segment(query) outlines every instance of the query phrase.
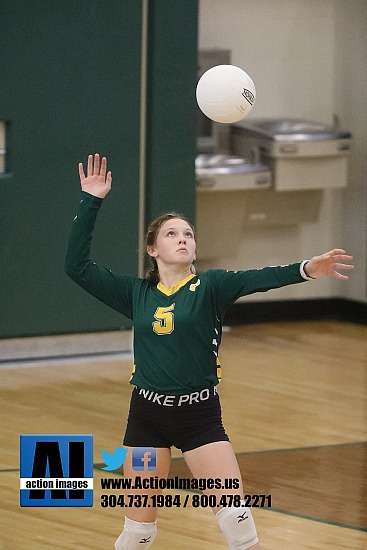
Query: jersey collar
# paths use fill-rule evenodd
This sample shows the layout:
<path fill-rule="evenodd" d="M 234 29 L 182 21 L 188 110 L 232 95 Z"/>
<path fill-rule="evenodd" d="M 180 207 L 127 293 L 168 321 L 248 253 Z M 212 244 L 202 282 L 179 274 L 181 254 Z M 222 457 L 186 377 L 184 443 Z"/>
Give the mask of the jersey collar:
<path fill-rule="evenodd" d="M 157 289 L 164 294 L 168 296 L 172 295 L 185 285 L 185 284 L 196 276 L 195 274 L 192 274 L 187 277 L 175 285 L 171 288 L 169 288 L 165 287 L 160 281 L 157 285 Z"/>

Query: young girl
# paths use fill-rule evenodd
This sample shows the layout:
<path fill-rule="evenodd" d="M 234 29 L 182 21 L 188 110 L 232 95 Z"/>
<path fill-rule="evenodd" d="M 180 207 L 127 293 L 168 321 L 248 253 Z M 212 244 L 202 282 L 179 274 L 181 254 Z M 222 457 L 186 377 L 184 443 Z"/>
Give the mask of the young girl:
<path fill-rule="evenodd" d="M 71 231 L 65 266 L 67 274 L 88 292 L 133 321 L 134 325 L 134 367 L 130 382 L 133 386 L 129 415 L 123 445 L 129 449 L 124 466 L 124 478 L 134 481 L 136 474 L 147 481 L 143 489 L 128 490 L 129 494 L 144 496 L 150 506 L 128 507 L 123 530 L 115 544 L 116 550 L 135 550 L 151 547 L 156 536 L 157 508 L 151 503 L 161 491 L 148 483 L 152 475 L 166 479 L 169 473 L 172 444 L 180 449 L 194 478 L 216 480 L 202 491 L 216 500 L 213 510 L 230 549 L 261 549 L 250 508 L 245 506 L 241 475 L 232 446 L 222 424 L 220 402 L 216 387 L 222 376 L 218 354 L 224 313 L 240 296 L 326 276 L 348 279 L 338 271 L 353 269 L 353 265 L 341 263 L 352 259 L 344 250 L 336 249 L 307 261 L 290 265 L 235 272 L 218 269 L 197 275 L 193 266 L 196 255 L 194 228 L 183 216 L 173 213 L 163 215 L 150 225 L 147 235 L 147 251 L 153 267 L 145 279 L 117 274 L 90 261 L 90 245 L 96 217 L 103 200 L 111 189 L 112 177 L 105 158 L 88 156 L 86 177 L 81 162 L 79 168 L 82 197 Z M 132 455 L 135 448 L 152 448 L 157 455 L 154 472 L 148 469 L 137 472 L 133 469 Z M 228 490 L 228 479 L 234 480 Z"/>

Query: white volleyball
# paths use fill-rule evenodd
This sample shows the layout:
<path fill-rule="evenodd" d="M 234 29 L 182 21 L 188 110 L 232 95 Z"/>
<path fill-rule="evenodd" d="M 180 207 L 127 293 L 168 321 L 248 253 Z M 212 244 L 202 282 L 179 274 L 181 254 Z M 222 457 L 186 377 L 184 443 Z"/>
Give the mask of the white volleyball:
<path fill-rule="evenodd" d="M 214 121 L 224 123 L 232 123 L 237 122 L 247 116 L 253 107 L 256 97 L 256 91 L 254 83 L 250 76 L 246 72 L 240 68 L 232 65 L 217 65 L 204 73 L 197 84 L 196 93 L 197 102 L 202 112 L 209 118 Z"/>

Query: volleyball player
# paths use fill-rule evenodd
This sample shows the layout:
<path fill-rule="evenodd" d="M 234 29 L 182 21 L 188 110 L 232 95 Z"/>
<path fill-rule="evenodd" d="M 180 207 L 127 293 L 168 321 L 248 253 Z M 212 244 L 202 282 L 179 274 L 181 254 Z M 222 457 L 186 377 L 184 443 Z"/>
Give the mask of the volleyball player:
<path fill-rule="evenodd" d="M 239 467 L 231 444 L 222 424 L 220 403 L 217 388 L 221 373 L 218 351 L 220 345 L 223 315 L 236 299 L 242 296 L 326 276 L 347 279 L 340 271 L 353 269 L 353 265 L 343 263 L 352 259 L 344 250 L 336 249 L 307 261 L 290 265 L 235 272 L 217 269 L 197 275 L 193 266 L 196 255 L 194 228 L 182 215 L 167 213 L 153 222 L 148 229 L 146 246 L 153 267 L 144 279 L 114 273 L 90 261 L 90 244 L 97 215 L 105 197 L 111 189 L 112 177 L 104 157 L 88 156 L 86 177 L 82 163 L 79 164 L 82 198 L 72 226 L 65 266 L 67 274 L 89 293 L 134 322 L 134 366 L 130 382 L 133 386 L 129 415 L 123 445 L 129 449 L 124 466 L 124 478 L 135 478 L 131 457 L 133 447 L 153 447 L 156 452 L 156 468 L 153 475 L 167 479 L 171 460 L 171 445 L 179 448 L 194 478 L 220 478 L 224 482 L 203 492 L 215 496 L 219 504 L 222 496 L 235 495 L 239 499 L 243 499 L 244 494 Z M 221 530 L 226 538 L 230 549 L 261 549 L 251 511 L 241 500 L 242 507 L 231 505 L 213 508 Z M 128 507 L 123 530 L 115 543 L 116 550 L 132 550 L 151 547 L 156 536 L 157 507 Z M 161 494 L 158 488 L 135 490 L 135 494 L 154 495 Z M 239 479 L 238 486 L 223 490 L 225 479 Z M 139 471 L 141 477 L 151 477 L 152 471 Z"/>

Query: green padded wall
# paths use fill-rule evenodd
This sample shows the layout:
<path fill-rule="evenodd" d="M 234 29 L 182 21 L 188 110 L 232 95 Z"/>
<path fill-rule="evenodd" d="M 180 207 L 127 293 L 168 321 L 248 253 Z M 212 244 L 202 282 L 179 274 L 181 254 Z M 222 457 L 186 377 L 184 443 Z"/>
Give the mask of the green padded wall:
<path fill-rule="evenodd" d="M 73 0 L 66 2 L 2 0 L 0 4 L 0 120 L 8 120 L 12 133 L 9 173 L 0 178 L 1 193 L 0 216 L 0 337 L 6 337 L 114 329 L 129 325 L 125 319 L 82 291 L 64 274 L 63 265 L 68 235 L 79 197 L 78 161 L 85 161 L 88 153 L 97 151 L 107 156 L 113 173 L 113 189 L 102 208 L 98 221 L 93 252 L 93 259 L 114 269 L 132 274 L 137 273 L 137 235 L 141 22 L 141 3 L 136 0 Z"/>
<path fill-rule="evenodd" d="M 195 208 L 195 165 L 196 143 L 196 123 L 197 111 L 195 93 L 197 78 L 197 41 L 198 1 L 192 0 L 183 2 L 179 0 L 152 0 L 150 4 L 149 19 L 148 122 L 147 151 L 147 196 L 146 219 L 150 221 L 165 211 L 172 210 L 181 212 L 194 222 Z"/>
<path fill-rule="evenodd" d="M 98 217 L 92 252 L 92 259 L 117 271 L 132 274 L 138 273 L 138 238 L 141 30 L 142 2 L 137 0 L 72 0 L 66 2 L 2 0 L 0 4 L 0 119 L 9 122 L 8 160 L 7 173 L 0 176 L 1 195 L 0 212 L 0 338 L 109 330 L 130 327 L 129 322 L 81 290 L 64 274 L 63 266 L 69 230 L 79 199 L 78 162 L 86 160 L 87 154 L 97 152 L 107 156 L 113 175 L 113 187 Z M 195 209 L 195 157 L 196 123 L 195 91 L 197 66 L 197 1 L 149 0 L 149 13 L 147 166 L 145 216 L 148 221 L 167 209 L 180 210 L 193 220 Z"/>

